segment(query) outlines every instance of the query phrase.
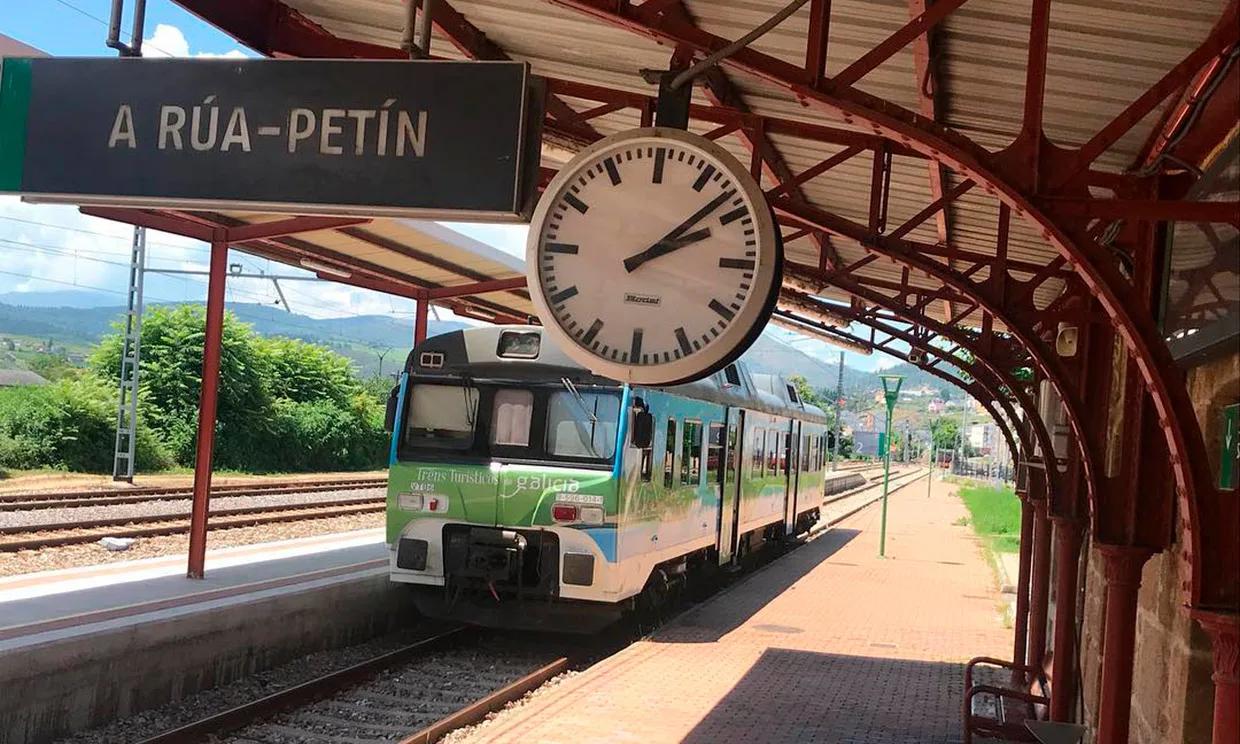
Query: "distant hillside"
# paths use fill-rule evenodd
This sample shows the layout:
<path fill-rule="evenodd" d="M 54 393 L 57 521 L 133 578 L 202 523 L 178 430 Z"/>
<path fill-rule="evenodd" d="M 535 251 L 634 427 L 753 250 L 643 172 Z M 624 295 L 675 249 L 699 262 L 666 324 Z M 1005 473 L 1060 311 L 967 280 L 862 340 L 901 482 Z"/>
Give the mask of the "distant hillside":
<path fill-rule="evenodd" d="M 385 370 L 392 371 L 402 363 L 412 344 L 413 322 L 382 315 L 374 315 L 321 319 L 286 312 L 269 306 L 244 303 L 229 303 L 227 307 L 237 318 L 252 325 L 257 333 L 268 336 L 285 336 L 327 346 L 352 359 L 363 375 L 373 374 L 378 370 L 379 354 L 387 350 L 384 362 Z M 0 297 L 11 301 L 17 299 L 30 304 L 7 304 L 0 300 L 0 335 L 28 336 L 40 339 L 51 339 L 58 344 L 94 344 L 105 334 L 115 332 L 113 325 L 122 318 L 124 310 L 121 306 L 87 306 L 89 293 L 67 292 L 55 293 L 7 294 Z M 463 323 L 430 319 L 427 332 L 435 334 L 466 328 Z M 58 305 L 36 303 L 55 303 L 60 298 L 66 302 Z"/>
<path fill-rule="evenodd" d="M 320 319 L 287 312 L 276 307 L 247 303 L 228 303 L 228 309 L 241 320 L 252 325 L 258 333 L 269 336 L 283 336 L 325 345 L 354 360 L 363 376 L 377 372 L 380 353 L 385 353 L 384 368 L 388 373 L 398 368 L 407 354 L 412 342 L 412 321 L 384 315 L 373 315 Z M 93 344 L 114 329 L 112 324 L 121 319 L 124 308 L 116 304 L 116 296 L 87 291 L 0 293 L 0 336 L 7 334 L 54 340 L 58 344 Z M 818 359 L 766 334 L 760 336 L 743 358 L 757 372 L 804 376 L 813 388 L 835 391 L 838 364 Z M 845 366 L 843 384 L 846 395 L 859 395 L 880 387 L 876 374 Z M 903 363 L 888 371 L 906 375 L 906 387 L 950 388 L 938 378 Z M 461 322 L 429 320 L 429 331 L 432 335 L 465 328 Z"/>

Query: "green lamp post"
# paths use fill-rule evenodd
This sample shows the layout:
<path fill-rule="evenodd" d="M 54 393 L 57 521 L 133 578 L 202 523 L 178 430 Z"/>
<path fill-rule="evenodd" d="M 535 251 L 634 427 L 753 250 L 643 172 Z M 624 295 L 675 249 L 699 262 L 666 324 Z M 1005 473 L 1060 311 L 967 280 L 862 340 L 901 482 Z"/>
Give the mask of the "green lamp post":
<path fill-rule="evenodd" d="M 899 392 L 904 378 L 900 375 L 885 374 L 880 376 L 883 386 L 886 405 L 886 425 L 885 430 L 888 434 L 884 451 L 884 476 L 882 500 L 882 510 L 880 528 L 880 536 L 879 557 L 885 557 L 885 543 L 888 503 L 888 497 L 890 470 L 891 429 L 894 408 L 898 399 Z"/>

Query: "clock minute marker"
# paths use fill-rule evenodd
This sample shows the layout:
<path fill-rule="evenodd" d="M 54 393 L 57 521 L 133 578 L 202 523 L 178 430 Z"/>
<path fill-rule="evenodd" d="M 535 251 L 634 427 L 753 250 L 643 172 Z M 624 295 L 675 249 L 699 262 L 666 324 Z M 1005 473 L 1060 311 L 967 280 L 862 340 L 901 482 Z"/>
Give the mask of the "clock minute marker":
<path fill-rule="evenodd" d="M 559 291 L 552 295 L 551 295 L 550 299 L 553 305 L 559 305 L 578 294 L 578 288 L 574 285 Z"/>
<path fill-rule="evenodd" d="M 590 345 L 604 325 L 603 321 L 600 319 L 595 319 L 582 338 L 582 342 L 587 345 Z"/>
<path fill-rule="evenodd" d="M 690 355 L 693 351 L 685 331 L 684 327 L 677 327 L 674 332 L 678 342 L 681 351 L 685 356 Z"/>
<path fill-rule="evenodd" d="M 735 315 L 734 311 L 721 303 L 716 299 L 712 299 L 708 305 L 710 309 L 715 312 L 727 321 L 731 321 Z"/>
<path fill-rule="evenodd" d="M 694 183 L 692 187 L 696 191 L 701 191 L 710 179 L 717 169 L 712 165 L 707 165 Z"/>
<path fill-rule="evenodd" d="M 604 165 L 608 174 L 610 181 L 613 186 L 619 185 L 622 179 L 615 163 L 611 157 L 604 160 Z"/>
<path fill-rule="evenodd" d="M 582 201 L 574 194 L 570 192 L 571 193 L 564 193 L 563 200 L 579 212 L 584 215 L 590 207 Z"/>

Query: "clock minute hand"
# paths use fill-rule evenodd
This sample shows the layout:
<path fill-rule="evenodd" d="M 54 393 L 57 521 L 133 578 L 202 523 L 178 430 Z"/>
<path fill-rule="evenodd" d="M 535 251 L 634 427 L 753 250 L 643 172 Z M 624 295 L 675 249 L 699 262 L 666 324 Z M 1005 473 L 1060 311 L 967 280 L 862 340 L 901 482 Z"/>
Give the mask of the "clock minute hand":
<path fill-rule="evenodd" d="M 624 262 L 626 270 L 630 273 L 647 261 L 671 251 L 665 249 L 666 244 L 679 238 L 684 232 L 735 195 L 735 190 L 729 190 L 718 195 L 649 248 L 642 252 L 629 257 Z"/>
<path fill-rule="evenodd" d="M 630 273 L 647 261 L 675 251 L 686 246 L 708 238 L 711 233 L 709 228 L 704 228 L 671 239 L 665 238 L 644 251 L 628 258 L 624 262 L 625 269 Z"/>

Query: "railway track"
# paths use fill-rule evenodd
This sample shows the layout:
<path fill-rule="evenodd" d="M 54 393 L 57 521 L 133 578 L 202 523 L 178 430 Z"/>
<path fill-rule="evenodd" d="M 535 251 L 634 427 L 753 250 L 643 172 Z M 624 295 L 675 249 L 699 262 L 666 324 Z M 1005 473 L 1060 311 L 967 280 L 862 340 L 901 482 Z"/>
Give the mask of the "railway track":
<path fill-rule="evenodd" d="M 474 723 L 568 669 L 575 653 L 560 655 L 527 638 L 518 642 L 471 628 L 458 627 L 401 648 L 143 740 L 139 744 L 175 744 L 208 741 L 241 744 L 363 744 L 369 742 L 399 742 L 403 744 L 429 744 L 452 730 Z"/>
<path fill-rule="evenodd" d="M 137 503 L 148 501 L 178 500 L 192 497 L 192 486 L 170 486 L 166 487 L 145 487 L 121 489 L 96 489 L 72 491 L 52 491 L 0 493 L 0 511 Z M 233 484 L 214 486 L 211 490 L 212 496 L 244 496 L 289 493 L 308 493 L 335 490 L 345 490 L 387 486 L 387 475 L 300 481 L 276 481 L 254 484 Z"/>
<path fill-rule="evenodd" d="M 30 525 L 0 527 L 0 535 L 17 535 L 17 538 L 0 538 L 0 553 L 96 542 L 103 537 L 134 538 L 179 534 L 189 531 L 189 514 L 158 515 L 126 517 L 107 520 L 94 520 L 77 523 L 41 523 Z M 212 510 L 208 530 L 214 530 L 381 512 L 386 508 L 385 496 L 369 496 L 360 498 L 334 500 L 309 504 L 300 503 Z"/>

